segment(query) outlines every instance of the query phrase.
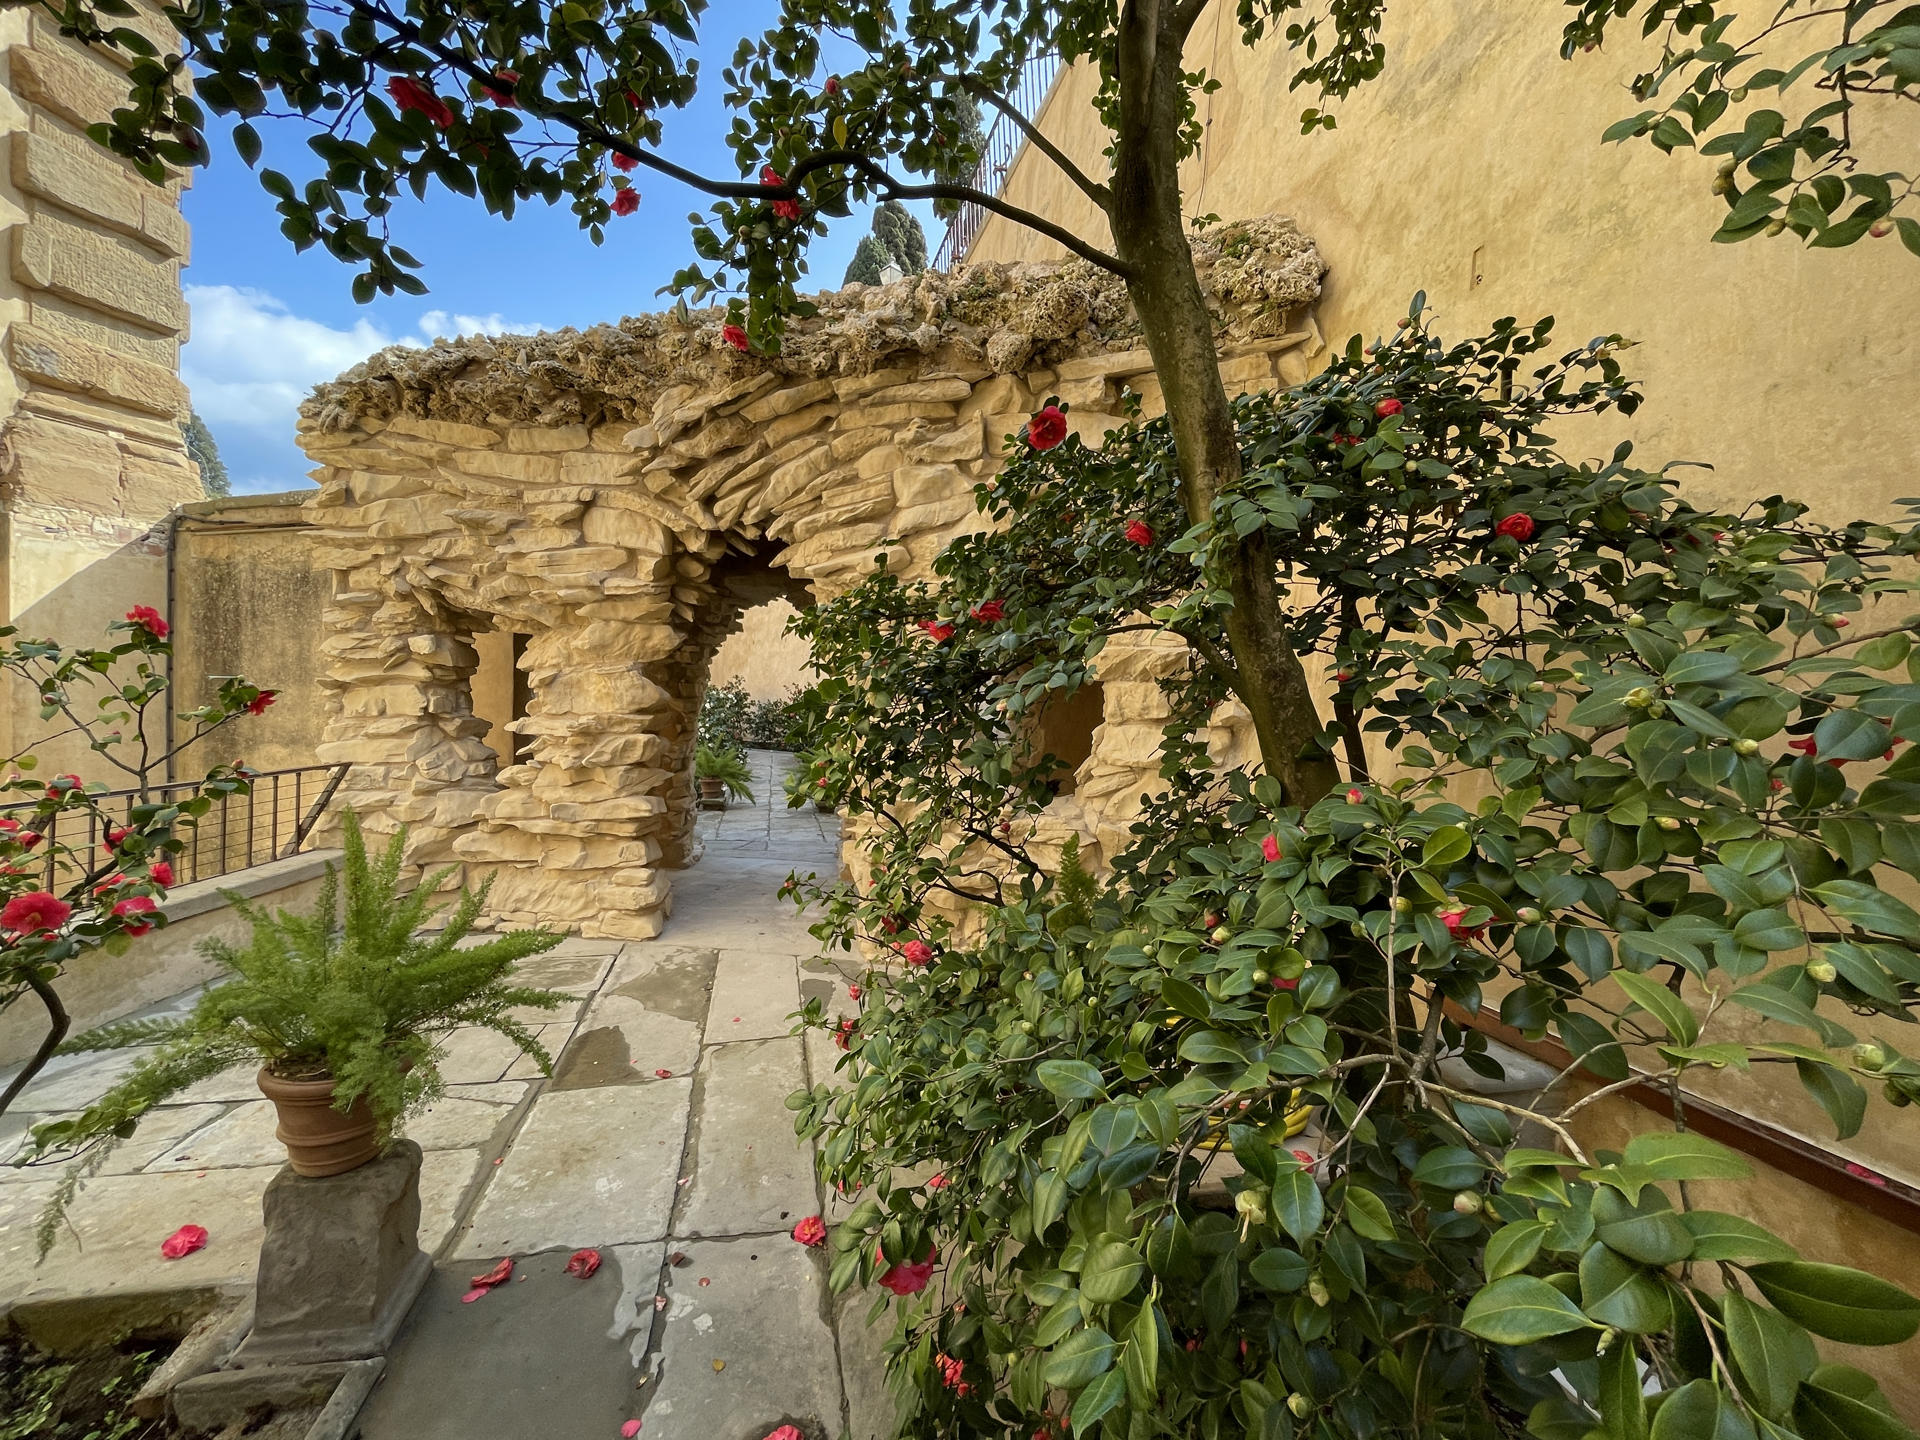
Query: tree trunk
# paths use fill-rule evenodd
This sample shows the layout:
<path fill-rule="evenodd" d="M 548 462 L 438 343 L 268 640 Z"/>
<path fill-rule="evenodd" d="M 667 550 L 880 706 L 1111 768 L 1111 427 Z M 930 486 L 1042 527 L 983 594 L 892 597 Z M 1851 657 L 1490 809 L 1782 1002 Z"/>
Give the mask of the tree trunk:
<path fill-rule="evenodd" d="M 1241 465 L 1231 408 L 1220 374 L 1213 324 L 1187 239 L 1179 172 L 1179 133 L 1183 118 L 1182 44 L 1196 7 L 1165 0 L 1128 0 L 1121 9 L 1117 63 L 1118 114 L 1110 222 L 1117 255 L 1129 266 L 1129 291 L 1161 384 L 1177 450 L 1181 495 L 1190 523 L 1205 523 L 1216 499 L 1240 479 Z M 1233 606 L 1226 622 L 1234 666 L 1233 689 L 1250 711 L 1266 772 L 1280 780 L 1290 803 L 1308 807 L 1338 783 L 1337 766 L 1317 743 L 1322 726 L 1283 612 L 1274 553 L 1263 531 L 1228 548 L 1223 563 Z"/>

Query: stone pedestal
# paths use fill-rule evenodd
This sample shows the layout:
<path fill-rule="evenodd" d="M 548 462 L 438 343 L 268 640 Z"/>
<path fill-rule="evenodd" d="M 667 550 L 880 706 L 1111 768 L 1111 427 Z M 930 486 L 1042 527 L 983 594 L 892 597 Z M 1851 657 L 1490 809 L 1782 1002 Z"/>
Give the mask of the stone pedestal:
<path fill-rule="evenodd" d="M 418 1246 L 420 1147 L 403 1139 L 383 1158 L 348 1173 L 326 1178 L 305 1178 L 285 1167 L 268 1186 L 263 1199 L 265 1230 L 256 1287 L 254 1327 L 234 1358 L 234 1366 L 302 1365 L 383 1355 L 429 1273 L 430 1259 Z"/>

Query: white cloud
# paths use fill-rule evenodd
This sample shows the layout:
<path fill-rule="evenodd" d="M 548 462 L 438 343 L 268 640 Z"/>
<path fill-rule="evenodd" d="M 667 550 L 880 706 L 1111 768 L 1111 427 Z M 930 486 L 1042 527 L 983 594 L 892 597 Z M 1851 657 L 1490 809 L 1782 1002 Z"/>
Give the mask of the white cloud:
<path fill-rule="evenodd" d="M 546 327 L 508 320 L 498 313 L 480 316 L 435 309 L 419 317 L 417 334 L 393 335 L 365 318 L 342 330 L 297 314 L 275 296 L 259 290 L 223 285 L 190 285 L 184 288 L 192 316 L 190 339 L 181 354 L 181 373 L 195 408 L 214 433 L 240 492 L 284 489 L 298 483 L 308 465 L 292 444 L 298 407 L 315 386 L 333 378 L 376 351 L 393 344 L 424 345 L 437 338 L 472 334 L 531 333 Z"/>

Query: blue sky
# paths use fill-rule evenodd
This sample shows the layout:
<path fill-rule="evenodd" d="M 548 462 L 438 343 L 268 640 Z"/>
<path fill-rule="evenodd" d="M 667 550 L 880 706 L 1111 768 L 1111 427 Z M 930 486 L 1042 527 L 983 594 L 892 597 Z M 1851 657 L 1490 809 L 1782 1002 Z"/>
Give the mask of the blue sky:
<path fill-rule="evenodd" d="M 221 450 L 237 492 L 265 492 L 305 487 L 309 464 L 292 441 L 295 411 L 307 391 L 385 345 L 472 332 L 585 326 L 662 308 L 671 301 L 654 293 L 692 256 L 686 215 L 703 207 L 696 192 L 641 171 L 642 208 L 633 216 L 613 218 L 604 245 L 594 247 L 566 206 L 527 205 L 508 223 L 489 215 L 479 203 L 436 190 L 421 204 L 408 197 L 395 207 L 394 240 L 422 260 L 428 296 L 382 298 L 362 307 L 349 296 L 350 269 L 316 247 L 298 255 L 280 233 L 273 203 L 229 147 L 216 143 L 211 165 L 199 171 L 182 207 L 193 228 L 192 260 L 183 277 L 192 313 L 191 336 L 182 353 L 182 373 Z M 737 174 L 722 138 L 731 118 L 719 101 L 721 71 L 740 35 L 763 28 L 776 9 L 771 0 L 733 0 L 709 9 L 701 48 L 702 93 L 688 109 L 663 116 L 665 154 L 706 174 Z M 810 288 L 836 288 L 870 217 L 857 212 L 813 244 Z M 263 162 L 304 181 L 312 163 L 302 127 L 265 125 Z M 927 206 L 917 206 L 932 249 L 942 232 Z"/>

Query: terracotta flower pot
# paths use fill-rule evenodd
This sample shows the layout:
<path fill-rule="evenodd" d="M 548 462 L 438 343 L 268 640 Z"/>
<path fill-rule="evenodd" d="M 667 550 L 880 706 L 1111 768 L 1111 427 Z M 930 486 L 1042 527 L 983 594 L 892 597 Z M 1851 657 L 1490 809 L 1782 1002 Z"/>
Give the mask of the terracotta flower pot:
<path fill-rule="evenodd" d="M 699 780 L 700 800 L 703 806 L 724 808 L 726 801 L 725 780 L 702 776 Z"/>
<path fill-rule="evenodd" d="M 290 1165 L 300 1176 L 321 1177 L 342 1174 L 378 1157 L 375 1120 L 367 1098 L 363 1093 L 345 1113 L 334 1108 L 335 1080 L 331 1077 L 307 1080 L 282 1079 L 263 1067 L 257 1074 L 258 1089 L 275 1104 L 278 1120 L 276 1136 L 286 1146 Z"/>

